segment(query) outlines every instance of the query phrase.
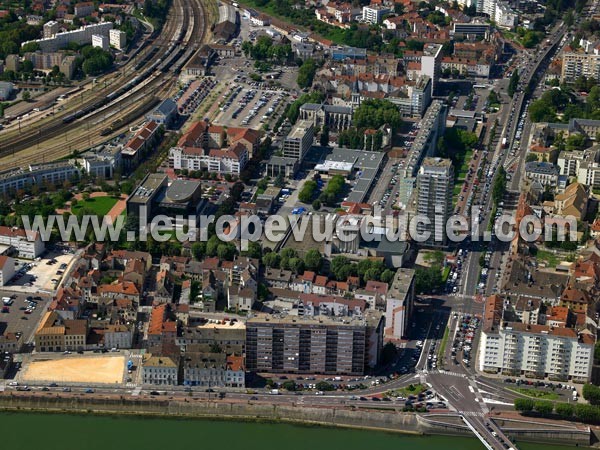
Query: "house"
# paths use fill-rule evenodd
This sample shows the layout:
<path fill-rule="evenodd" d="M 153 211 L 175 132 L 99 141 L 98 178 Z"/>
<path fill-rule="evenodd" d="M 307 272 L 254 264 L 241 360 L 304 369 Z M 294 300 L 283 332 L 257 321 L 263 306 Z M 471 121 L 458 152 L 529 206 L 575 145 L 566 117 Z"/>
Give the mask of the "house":
<path fill-rule="evenodd" d="M 55 311 L 47 311 L 43 316 L 40 324 L 34 334 L 35 349 L 39 352 L 47 352 L 76 351 L 85 349 L 87 340 L 87 320 L 63 320 Z"/>
<path fill-rule="evenodd" d="M 224 353 L 215 353 L 187 352 L 183 359 L 183 384 L 189 386 L 196 386 L 208 388 L 229 387 L 239 387 L 243 388 L 245 385 L 245 374 L 243 361 L 243 357 L 229 357 Z"/>
<path fill-rule="evenodd" d="M 166 356 L 157 356 L 150 354 L 145 354 L 142 364 L 142 378 L 144 384 L 163 386 L 167 385 L 174 386 L 178 384 L 178 379 L 179 365 L 172 357 Z"/>

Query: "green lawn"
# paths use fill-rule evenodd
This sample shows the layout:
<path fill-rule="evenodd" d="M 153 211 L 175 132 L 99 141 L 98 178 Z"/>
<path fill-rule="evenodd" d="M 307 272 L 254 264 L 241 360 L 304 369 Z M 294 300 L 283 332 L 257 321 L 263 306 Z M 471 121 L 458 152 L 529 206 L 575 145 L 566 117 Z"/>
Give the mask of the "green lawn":
<path fill-rule="evenodd" d="M 447 281 L 449 274 L 451 270 L 450 266 L 445 266 L 442 272 L 442 281 L 445 282 Z"/>
<path fill-rule="evenodd" d="M 410 395 L 417 395 L 427 390 L 427 386 L 422 384 L 411 384 L 408 386 L 403 388 L 395 389 L 387 395 L 394 396 L 401 396 L 406 397 Z"/>
<path fill-rule="evenodd" d="M 76 205 L 72 207 L 72 211 L 74 214 L 83 208 L 87 208 L 92 210 L 98 215 L 102 216 L 107 214 L 117 202 L 119 200 L 116 198 L 108 196 L 102 197 L 90 198 L 86 200 L 79 200 Z"/>
<path fill-rule="evenodd" d="M 548 265 L 552 267 L 555 267 L 559 264 L 560 260 L 554 253 L 548 251 L 542 250 L 538 250 L 535 256 L 535 258 L 544 262 Z"/>
<path fill-rule="evenodd" d="M 511 391 L 530 397 L 538 399 L 551 400 L 559 400 L 559 395 L 553 392 L 549 392 L 541 391 L 535 389 L 519 388 L 510 388 Z"/>
<path fill-rule="evenodd" d="M 443 365 L 444 358 L 444 354 L 447 343 L 449 336 L 450 329 L 446 326 L 443 337 L 438 353 L 438 361 L 442 363 Z"/>

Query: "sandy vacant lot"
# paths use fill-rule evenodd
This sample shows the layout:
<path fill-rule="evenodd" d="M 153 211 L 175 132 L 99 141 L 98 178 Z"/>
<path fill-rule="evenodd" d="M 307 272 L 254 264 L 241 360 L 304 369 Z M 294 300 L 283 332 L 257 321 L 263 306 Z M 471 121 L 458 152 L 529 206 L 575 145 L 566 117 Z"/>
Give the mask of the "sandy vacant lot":
<path fill-rule="evenodd" d="M 121 383 L 123 380 L 123 375 L 125 368 L 125 356 L 95 356 L 93 357 L 68 357 L 43 361 L 33 361 L 26 367 L 21 378 L 24 381 L 42 381 L 99 384 L 108 384 Z"/>

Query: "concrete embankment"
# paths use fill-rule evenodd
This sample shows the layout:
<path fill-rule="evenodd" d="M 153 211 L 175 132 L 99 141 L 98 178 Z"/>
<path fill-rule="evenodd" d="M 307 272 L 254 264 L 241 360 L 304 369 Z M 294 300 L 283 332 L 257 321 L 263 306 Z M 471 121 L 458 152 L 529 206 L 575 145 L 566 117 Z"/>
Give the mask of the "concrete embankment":
<path fill-rule="evenodd" d="M 70 396 L 13 395 L 6 394 L 0 396 L 0 410 L 9 411 L 32 411 L 62 413 L 105 414 L 223 419 L 250 421 L 283 422 L 313 425 L 377 430 L 395 433 L 469 436 L 473 435 L 457 415 L 447 414 L 438 414 L 420 415 L 373 408 L 335 408 L 269 404 L 249 402 L 206 401 L 181 398 L 182 399 L 132 397 Z M 590 430 L 586 427 L 570 426 L 562 424 L 537 424 L 527 421 L 494 418 L 497 424 L 511 437 L 521 441 L 586 446 L 590 446 Z"/>
<path fill-rule="evenodd" d="M 285 422 L 327 426 L 360 428 L 414 434 L 421 434 L 415 414 L 390 412 L 374 410 L 313 407 L 256 403 L 234 403 L 179 399 L 154 399 L 79 397 L 57 397 L 0 395 L 0 410 L 43 411 L 49 412 L 76 413 L 115 414 L 149 416 L 196 417 L 201 418 Z"/>

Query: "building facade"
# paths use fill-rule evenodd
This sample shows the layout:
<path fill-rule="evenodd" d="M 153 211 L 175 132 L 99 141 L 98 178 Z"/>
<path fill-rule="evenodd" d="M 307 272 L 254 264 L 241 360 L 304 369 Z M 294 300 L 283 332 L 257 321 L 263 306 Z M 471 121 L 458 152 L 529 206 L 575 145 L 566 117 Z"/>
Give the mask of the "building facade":
<path fill-rule="evenodd" d="M 366 320 L 359 318 L 306 317 L 290 316 L 279 317 L 266 315 L 258 315 L 247 320 L 246 355 L 246 363 L 248 371 L 276 373 L 352 374 L 359 375 L 363 374 L 368 363 L 369 335 L 369 327 Z"/>
<path fill-rule="evenodd" d="M 445 245 L 447 241 L 446 228 L 446 222 L 452 212 L 452 199 L 454 180 L 454 172 L 451 160 L 439 158 L 425 158 L 417 176 L 416 184 L 417 188 L 417 196 L 416 211 L 418 215 L 429 220 L 429 225 L 422 222 L 417 223 L 417 231 L 419 235 L 429 232 L 430 236 L 427 240 L 430 244 L 436 246 Z"/>

